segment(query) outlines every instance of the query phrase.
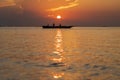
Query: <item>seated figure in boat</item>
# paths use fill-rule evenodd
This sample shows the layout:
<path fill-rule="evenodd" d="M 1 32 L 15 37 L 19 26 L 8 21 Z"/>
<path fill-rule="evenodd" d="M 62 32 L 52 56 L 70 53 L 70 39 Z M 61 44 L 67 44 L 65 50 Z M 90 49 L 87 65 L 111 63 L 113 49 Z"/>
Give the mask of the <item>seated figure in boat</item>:
<path fill-rule="evenodd" d="M 61 24 L 58 25 L 61 27 Z"/>
<path fill-rule="evenodd" d="M 55 27 L 55 24 L 53 22 L 53 27 Z"/>

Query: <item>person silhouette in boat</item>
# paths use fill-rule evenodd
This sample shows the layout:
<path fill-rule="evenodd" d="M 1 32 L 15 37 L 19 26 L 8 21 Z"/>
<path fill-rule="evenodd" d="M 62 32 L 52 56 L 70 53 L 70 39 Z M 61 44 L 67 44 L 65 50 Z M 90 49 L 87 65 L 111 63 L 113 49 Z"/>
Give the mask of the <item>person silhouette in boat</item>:
<path fill-rule="evenodd" d="M 53 22 L 53 27 L 55 27 L 55 24 Z"/>
<path fill-rule="evenodd" d="M 59 27 L 61 27 L 61 24 L 59 24 Z"/>

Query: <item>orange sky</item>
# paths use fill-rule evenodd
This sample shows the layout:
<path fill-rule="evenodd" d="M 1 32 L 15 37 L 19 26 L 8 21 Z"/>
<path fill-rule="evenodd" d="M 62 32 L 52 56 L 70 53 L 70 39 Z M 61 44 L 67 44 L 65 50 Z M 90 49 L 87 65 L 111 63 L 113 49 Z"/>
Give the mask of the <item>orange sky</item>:
<path fill-rule="evenodd" d="M 98 12 L 102 13 L 102 15 L 105 13 L 111 13 L 115 14 L 120 12 L 120 0 L 0 0 L 0 8 L 2 7 L 11 6 L 18 7 L 22 10 L 25 10 L 30 11 L 34 13 L 39 16 L 39 15 L 42 16 L 50 18 L 55 18 L 57 14 L 58 15 L 60 15 L 64 18 L 62 19 L 73 19 L 77 20 L 77 18 L 80 18 L 84 20 L 85 19 L 94 15 L 95 14 L 97 15 Z"/>

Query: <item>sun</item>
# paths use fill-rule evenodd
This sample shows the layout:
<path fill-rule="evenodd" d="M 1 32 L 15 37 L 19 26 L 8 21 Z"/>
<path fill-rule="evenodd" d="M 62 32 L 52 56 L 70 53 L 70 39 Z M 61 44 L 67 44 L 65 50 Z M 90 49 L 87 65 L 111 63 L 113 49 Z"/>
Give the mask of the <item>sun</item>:
<path fill-rule="evenodd" d="M 57 15 L 56 17 L 57 19 L 61 19 L 62 18 L 61 15 Z"/>

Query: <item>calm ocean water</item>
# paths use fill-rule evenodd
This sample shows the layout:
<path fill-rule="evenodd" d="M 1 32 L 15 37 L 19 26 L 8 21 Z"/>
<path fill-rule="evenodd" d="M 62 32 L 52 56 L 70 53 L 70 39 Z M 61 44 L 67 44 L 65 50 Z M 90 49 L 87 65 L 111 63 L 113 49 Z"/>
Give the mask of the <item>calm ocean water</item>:
<path fill-rule="evenodd" d="M 11 28 L 7 27 L 3 27 L 1 28 L 0 29 L 0 80 L 120 80 L 120 27 L 106 27 L 108 28 L 102 27 L 79 27 L 81 28 L 76 27 L 71 29 L 43 29 L 39 27 L 13 27 Z"/>

